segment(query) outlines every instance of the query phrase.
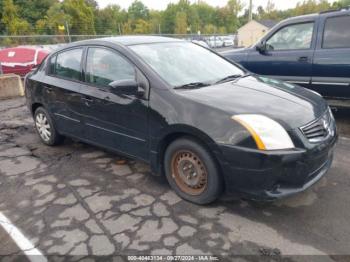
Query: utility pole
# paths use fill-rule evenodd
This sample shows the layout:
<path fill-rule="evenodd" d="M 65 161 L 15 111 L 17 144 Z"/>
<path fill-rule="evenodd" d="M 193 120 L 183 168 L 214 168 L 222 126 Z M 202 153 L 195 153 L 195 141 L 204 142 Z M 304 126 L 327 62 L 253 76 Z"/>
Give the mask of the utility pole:
<path fill-rule="evenodd" d="M 253 19 L 253 17 L 252 10 L 253 12 L 252 8 L 253 10 L 252 0 L 250 0 L 249 11 L 249 21 L 252 21 Z"/>
<path fill-rule="evenodd" d="M 121 27 L 120 23 L 118 23 L 118 27 L 119 35 L 122 35 Z"/>
<path fill-rule="evenodd" d="M 71 38 L 69 28 L 68 23 L 66 20 L 65 23 L 66 28 L 69 41 L 70 42 L 71 42 Z"/>

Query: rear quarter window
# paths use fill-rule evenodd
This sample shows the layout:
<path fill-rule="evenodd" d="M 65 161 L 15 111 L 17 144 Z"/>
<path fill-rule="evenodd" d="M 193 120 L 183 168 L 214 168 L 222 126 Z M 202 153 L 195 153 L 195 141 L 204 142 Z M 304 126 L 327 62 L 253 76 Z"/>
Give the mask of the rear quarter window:
<path fill-rule="evenodd" d="M 324 49 L 341 48 L 350 48 L 350 16 L 348 15 L 346 16 L 332 17 L 327 19 L 325 23 L 325 27 L 324 31 L 323 42 L 322 46 Z"/>

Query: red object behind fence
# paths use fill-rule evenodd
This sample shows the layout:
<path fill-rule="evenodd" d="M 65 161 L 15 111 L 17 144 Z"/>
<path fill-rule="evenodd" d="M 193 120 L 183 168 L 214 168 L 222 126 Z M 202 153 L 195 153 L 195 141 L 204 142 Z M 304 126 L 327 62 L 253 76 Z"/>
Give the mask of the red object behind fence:
<path fill-rule="evenodd" d="M 39 48 L 25 47 L 17 47 L 13 48 L 9 48 L 0 50 L 0 61 L 2 68 L 3 74 L 12 73 L 19 75 L 23 77 L 35 67 L 41 64 L 44 59 L 49 53 L 48 51 Z"/>

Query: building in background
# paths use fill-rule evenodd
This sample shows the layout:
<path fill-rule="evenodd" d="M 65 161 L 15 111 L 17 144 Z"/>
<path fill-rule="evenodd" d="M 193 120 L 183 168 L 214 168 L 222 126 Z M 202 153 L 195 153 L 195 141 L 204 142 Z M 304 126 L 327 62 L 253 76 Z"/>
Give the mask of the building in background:
<path fill-rule="evenodd" d="M 275 25 L 277 24 L 277 22 L 272 20 L 263 20 L 259 21 L 253 20 L 238 29 L 238 45 L 244 47 L 248 47 L 254 44 L 264 35 Z"/>

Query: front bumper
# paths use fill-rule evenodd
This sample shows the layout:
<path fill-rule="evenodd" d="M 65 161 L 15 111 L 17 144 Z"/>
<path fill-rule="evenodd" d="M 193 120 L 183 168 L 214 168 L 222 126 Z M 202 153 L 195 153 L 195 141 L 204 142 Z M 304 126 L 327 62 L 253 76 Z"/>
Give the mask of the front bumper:
<path fill-rule="evenodd" d="M 313 185 L 325 175 L 331 166 L 333 159 L 333 151 L 337 140 L 337 136 L 335 136 L 321 144 L 308 149 L 301 149 L 270 151 L 262 151 L 232 146 L 220 145 L 221 156 L 219 160 L 226 185 L 226 192 L 229 194 L 238 194 L 246 198 L 256 200 L 269 201 L 289 196 L 303 191 Z"/>

